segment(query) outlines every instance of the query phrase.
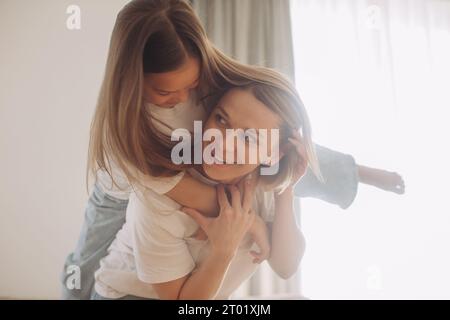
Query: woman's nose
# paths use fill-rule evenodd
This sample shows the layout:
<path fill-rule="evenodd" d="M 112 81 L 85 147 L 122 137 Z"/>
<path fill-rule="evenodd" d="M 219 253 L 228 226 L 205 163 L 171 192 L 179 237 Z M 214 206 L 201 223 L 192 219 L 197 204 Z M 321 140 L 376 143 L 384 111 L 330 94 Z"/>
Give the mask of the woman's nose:
<path fill-rule="evenodd" d="M 238 144 L 236 140 L 237 140 L 232 132 L 228 134 L 226 134 L 226 132 L 227 131 L 223 132 L 224 142 L 223 140 L 224 145 L 223 148 L 224 153 L 223 155 L 225 161 L 227 158 L 231 160 L 229 161 L 236 161 Z"/>

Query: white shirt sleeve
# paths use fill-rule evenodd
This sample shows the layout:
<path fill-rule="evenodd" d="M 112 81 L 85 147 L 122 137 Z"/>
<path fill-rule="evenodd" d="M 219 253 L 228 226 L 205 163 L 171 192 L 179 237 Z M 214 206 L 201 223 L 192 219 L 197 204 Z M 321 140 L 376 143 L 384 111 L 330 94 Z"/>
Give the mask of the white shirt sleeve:
<path fill-rule="evenodd" d="M 171 190 L 180 182 L 186 172 L 182 171 L 177 174 L 173 176 L 169 177 L 155 177 L 147 175 L 139 174 L 139 182 L 146 188 L 150 189 L 158 194 L 163 195 Z"/>
<path fill-rule="evenodd" d="M 186 242 L 181 235 L 174 232 L 165 227 L 172 224 L 165 223 L 161 223 L 160 219 L 173 219 L 174 225 L 177 225 L 177 218 L 175 214 L 170 216 L 162 216 L 156 212 L 149 210 L 134 193 L 131 193 L 128 210 L 133 210 L 132 232 L 133 252 L 135 259 L 136 269 L 139 280 L 148 283 L 162 283 L 178 279 L 190 273 L 195 267 L 195 263 Z"/>

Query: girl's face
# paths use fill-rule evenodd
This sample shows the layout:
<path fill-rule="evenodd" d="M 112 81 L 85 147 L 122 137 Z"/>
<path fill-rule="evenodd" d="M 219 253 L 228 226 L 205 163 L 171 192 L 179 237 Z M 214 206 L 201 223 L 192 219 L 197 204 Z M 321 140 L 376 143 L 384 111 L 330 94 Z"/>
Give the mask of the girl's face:
<path fill-rule="evenodd" d="M 241 178 L 258 168 L 260 164 L 259 152 L 256 152 L 258 155 L 256 163 L 251 164 L 249 160 L 249 150 L 263 141 L 258 141 L 259 135 L 248 137 L 244 136 L 235 138 L 234 145 L 234 150 L 227 150 L 226 145 L 226 129 L 255 129 L 256 133 L 261 129 L 267 129 L 267 143 L 260 144 L 269 150 L 264 150 L 265 154 L 270 155 L 271 138 L 270 129 L 279 129 L 282 120 L 271 110 L 265 105 L 254 97 L 250 91 L 236 88 L 230 90 L 226 93 L 212 112 L 205 125 L 204 130 L 213 128 L 221 131 L 223 139 L 223 155 L 213 155 L 218 160 L 223 162 L 229 152 L 234 153 L 234 159 L 237 160 L 237 139 L 242 139 L 245 146 L 245 164 L 220 164 L 214 163 L 209 165 L 204 162 L 202 166 L 203 170 L 208 177 L 214 180 L 224 183 L 235 183 Z M 203 141 L 203 151 L 209 145 L 213 141 Z M 275 141 L 275 146 L 278 146 L 278 141 Z"/>
<path fill-rule="evenodd" d="M 173 71 L 162 73 L 148 73 L 144 75 L 144 98 L 147 102 L 166 108 L 170 108 L 179 103 L 187 101 L 189 98 L 191 91 L 197 87 L 200 75 L 200 65 L 198 59 L 190 57 L 189 56 L 185 63 L 179 68 Z"/>

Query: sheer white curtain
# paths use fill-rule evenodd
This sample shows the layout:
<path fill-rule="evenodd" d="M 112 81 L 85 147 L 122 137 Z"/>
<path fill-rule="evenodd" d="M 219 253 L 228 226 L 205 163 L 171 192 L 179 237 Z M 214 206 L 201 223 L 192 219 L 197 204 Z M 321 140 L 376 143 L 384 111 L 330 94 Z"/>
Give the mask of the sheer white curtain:
<path fill-rule="evenodd" d="M 307 250 L 302 266 L 302 293 L 313 298 L 450 298 L 450 251 L 448 190 L 450 154 L 449 150 L 450 124 L 450 0 L 380 0 L 376 1 L 344 0 L 291 0 L 292 24 L 297 86 L 312 119 L 315 141 L 328 147 L 353 154 L 358 163 L 399 171 L 406 178 L 406 195 L 398 196 L 366 187 L 361 187 L 355 203 L 345 212 L 317 201 L 307 199 L 303 203 L 302 225 L 307 241 Z"/>

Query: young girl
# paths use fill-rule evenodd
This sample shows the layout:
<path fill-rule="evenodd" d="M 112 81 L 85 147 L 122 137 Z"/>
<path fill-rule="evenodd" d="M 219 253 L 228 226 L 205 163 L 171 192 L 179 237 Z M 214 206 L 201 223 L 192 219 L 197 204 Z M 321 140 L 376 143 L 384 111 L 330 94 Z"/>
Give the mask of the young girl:
<path fill-rule="evenodd" d="M 232 89 L 226 92 L 210 115 L 204 127 L 205 130 L 215 129 L 225 137 L 227 129 L 279 130 L 280 139 L 266 144 L 260 140 L 261 136 L 240 136 L 246 158 L 244 163 L 236 164 L 220 163 L 229 153 L 236 155 L 237 143 L 232 150 L 221 141 L 213 141 L 223 146 L 215 149 L 214 156 L 220 162 L 211 164 L 203 162 L 198 171 L 190 170 L 191 174 L 209 183 L 218 182 L 226 184 L 231 196 L 231 202 L 227 199 L 222 184 L 218 188 L 219 214 L 216 218 L 207 217 L 193 209 L 183 208 L 166 196 L 152 191 L 138 191 L 131 195 L 127 213 L 127 221 L 110 248 L 108 256 L 103 259 L 97 272 L 94 299 L 128 299 L 138 297 L 156 299 L 227 299 L 257 268 L 251 257 L 252 242 L 246 234 L 256 216 L 260 216 L 264 223 L 270 224 L 271 254 L 268 260 L 275 273 L 286 279 L 296 271 L 304 250 L 304 241 L 295 221 L 293 209 L 293 187 L 304 173 L 308 165 L 317 169 L 308 118 L 300 100 L 291 86 L 281 78 L 268 78 L 261 72 L 260 82 Z M 260 150 L 256 163 L 249 163 L 249 154 L 255 145 L 259 149 L 269 148 L 273 144 L 282 150 L 279 159 L 272 159 L 280 166 L 276 175 L 261 175 L 257 181 L 255 198 L 251 191 L 254 179 L 242 179 L 250 174 L 258 177 L 262 160 Z M 199 226 L 206 235 L 207 239 L 199 239 Z M 242 195 L 235 185 L 244 183 Z M 203 141 L 203 149 L 207 148 L 211 141 Z"/>
<path fill-rule="evenodd" d="M 172 143 L 164 130 L 185 127 L 185 122 L 203 118 L 207 106 L 212 106 L 211 98 L 227 84 L 245 85 L 241 79 L 257 80 L 252 68 L 238 63 L 224 55 L 210 44 L 200 23 L 190 6 L 182 0 L 135 0 L 126 5 L 119 14 L 112 34 L 105 75 L 91 129 L 88 174 L 94 174 L 96 183 L 87 205 L 85 219 L 76 249 L 67 257 L 62 276 L 64 299 L 84 299 L 89 298 L 94 279 L 93 275 L 99 266 L 99 260 L 106 255 L 106 250 L 124 223 L 129 194 L 136 186 L 145 188 L 161 194 L 165 194 L 182 205 L 194 208 L 208 215 L 216 214 L 218 210 L 217 199 L 214 188 L 200 182 L 184 172 L 185 166 L 174 165 L 170 158 Z M 336 174 L 324 177 L 327 184 L 320 184 L 314 175 L 306 174 L 310 184 L 303 178 L 295 189 L 302 191 L 301 185 L 314 184 L 319 192 L 312 195 L 334 203 L 347 202 L 355 196 L 356 187 L 345 188 L 347 196 L 332 196 L 336 189 L 325 189 L 320 195 L 320 188 L 332 183 Z M 344 165 L 325 172 L 341 172 L 352 177 L 348 184 L 357 185 L 357 172 L 355 163 L 347 160 Z M 81 278 L 81 287 L 70 285 L 72 274 L 79 267 Z M 336 159 L 350 157 L 323 148 L 325 157 L 331 155 Z M 267 248 L 262 254 L 260 258 L 267 256 Z M 308 197 L 308 191 L 303 189 L 304 194 Z"/>

